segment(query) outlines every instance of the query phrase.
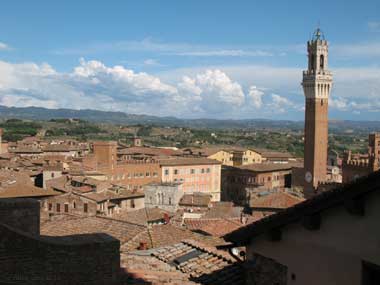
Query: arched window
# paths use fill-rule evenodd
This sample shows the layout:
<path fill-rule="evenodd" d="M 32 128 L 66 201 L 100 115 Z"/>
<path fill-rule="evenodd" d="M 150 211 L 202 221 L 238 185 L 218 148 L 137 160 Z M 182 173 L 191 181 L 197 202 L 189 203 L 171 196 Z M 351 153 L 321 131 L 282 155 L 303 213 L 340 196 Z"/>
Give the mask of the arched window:
<path fill-rule="evenodd" d="M 320 69 L 324 69 L 324 55 L 322 55 L 324 54 L 320 55 Z"/>

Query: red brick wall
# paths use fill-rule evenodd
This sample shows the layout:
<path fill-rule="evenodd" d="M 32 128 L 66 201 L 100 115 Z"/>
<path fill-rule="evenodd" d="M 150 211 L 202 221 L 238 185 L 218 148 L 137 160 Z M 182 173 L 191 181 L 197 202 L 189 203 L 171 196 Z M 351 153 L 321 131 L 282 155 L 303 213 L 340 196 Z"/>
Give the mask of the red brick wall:
<path fill-rule="evenodd" d="M 47 241 L 40 238 L 32 237 L 13 230 L 12 228 L 0 224 L 0 284 L 7 284 L 114 284 L 118 281 L 120 269 L 120 256 L 119 249 L 120 245 L 119 241 L 103 234 L 86 235 L 88 240 L 78 243 L 60 238 L 51 238 Z M 95 242 L 96 239 L 105 241 L 99 242 Z M 89 240 L 93 237 L 93 241 Z"/>
<path fill-rule="evenodd" d="M 20 198 L 16 198 L 12 199 L 0 199 L 0 223 L 10 225 L 14 228 L 33 235 L 39 235 L 40 231 L 40 203 L 36 200 L 32 199 Z"/>

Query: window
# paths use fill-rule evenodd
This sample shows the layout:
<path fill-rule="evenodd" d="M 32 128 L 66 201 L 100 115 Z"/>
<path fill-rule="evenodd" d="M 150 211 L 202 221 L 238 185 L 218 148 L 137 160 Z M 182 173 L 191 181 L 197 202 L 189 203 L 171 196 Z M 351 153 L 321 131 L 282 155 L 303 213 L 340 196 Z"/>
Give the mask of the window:
<path fill-rule="evenodd" d="M 169 170 L 168 169 L 164 169 L 166 170 L 164 171 L 165 175 L 169 175 Z"/>
<path fill-rule="evenodd" d="M 196 173 L 195 172 L 195 169 L 191 169 L 190 172 L 192 174 Z"/>
<path fill-rule="evenodd" d="M 150 177 L 150 172 L 146 172 L 146 176 L 145 174 L 146 177 Z"/>
<path fill-rule="evenodd" d="M 48 210 L 51 211 L 52 209 L 52 203 L 49 203 L 48 206 Z"/>
<path fill-rule="evenodd" d="M 68 204 L 64 204 L 64 212 L 67 213 L 68 213 L 69 209 L 69 205 Z"/>
<path fill-rule="evenodd" d="M 176 168 L 174 171 L 175 176 L 176 175 L 178 174 L 178 170 Z"/>
<path fill-rule="evenodd" d="M 170 197 L 169 199 L 169 205 L 171 205 L 171 201 L 172 201 Z"/>
<path fill-rule="evenodd" d="M 322 55 L 324 54 L 320 55 L 320 69 L 324 69 L 324 55 Z"/>
<path fill-rule="evenodd" d="M 205 173 L 205 169 L 202 168 L 201 171 L 202 174 Z"/>
<path fill-rule="evenodd" d="M 153 177 L 158 177 L 158 173 L 157 172 L 153 172 Z"/>
<path fill-rule="evenodd" d="M 76 204 L 74 200 L 73 204 L 73 208 L 76 209 Z"/>
<path fill-rule="evenodd" d="M 88 203 L 84 203 L 84 213 L 87 213 L 88 211 Z"/>
<path fill-rule="evenodd" d="M 211 169 L 210 171 L 210 168 L 207 168 L 206 171 L 208 173 L 210 173 Z"/>
<path fill-rule="evenodd" d="M 56 205 L 56 211 L 59 212 L 60 212 L 60 205 L 58 202 Z"/>
<path fill-rule="evenodd" d="M 135 201 L 136 200 L 132 199 L 131 198 L 130 203 L 131 208 L 135 208 Z"/>
<path fill-rule="evenodd" d="M 51 173 L 51 178 L 54 178 L 54 172 Z"/>

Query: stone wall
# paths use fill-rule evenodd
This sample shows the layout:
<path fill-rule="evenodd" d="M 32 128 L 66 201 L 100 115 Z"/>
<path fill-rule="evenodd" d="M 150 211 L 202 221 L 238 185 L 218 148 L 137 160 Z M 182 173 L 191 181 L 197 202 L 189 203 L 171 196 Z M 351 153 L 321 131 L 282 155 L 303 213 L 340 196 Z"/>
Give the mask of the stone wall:
<path fill-rule="evenodd" d="M 149 208 L 153 208 L 157 207 L 161 209 L 173 212 L 177 210 L 179 202 L 182 197 L 184 193 L 182 186 L 182 184 L 174 183 L 164 183 L 160 184 L 153 184 L 145 186 L 145 207 Z"/>
<path fill-rule="evenodd" d="M 13 229 L 5 225 L 0 224 L 0 283 L 5 284 L 117 284 L 120 272 L 120 258 L 119 249 L 120 245 L 119 241 L 105 234 L 96 234 L 67 237 L 33 237 Z"/>
<path fill-rule="evenodd" d="M 40 231 L 40 204 L 37 200 L 24 198 L 16 198 L 12 199 L 0 199 L 0 223 L 8 225 L 14 228 L 29 234 L 35 235 L 39 235 Z"/>
<path fill-rule="evenodd" d="M 247 277 L 246 275 L 247 284 L 262 285 L 274 284 L 279 285 L 287 285 L 287 269 L 285 265 L 280 264 L 272 259 L 262 256 L 258 254 L 254 254 L 252 258 L 246 262 L 245 266 Z"/>

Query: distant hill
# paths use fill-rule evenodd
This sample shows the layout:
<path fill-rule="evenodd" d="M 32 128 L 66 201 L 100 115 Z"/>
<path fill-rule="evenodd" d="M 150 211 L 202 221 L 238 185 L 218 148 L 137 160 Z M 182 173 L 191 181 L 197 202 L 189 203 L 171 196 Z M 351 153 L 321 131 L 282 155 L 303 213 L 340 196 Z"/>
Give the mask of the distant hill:
<path fill-rule="evenodd" d="M 162 117 L 143 115 L 128 114 L 123 112 L 119 112 L 92 110 L 87 109 L 83 110 L 63 109 L 50 109 L 39 107 L 25 107 L 21 108 L 0 106 L 0 119 L 6 119 L 15 118 L 27 120 L 46 120 L 62 118 L 74 118 L 94 122 L 102 123 L 125 124 L 131 125 L 132 124 L 145 124 L 164 126 L 193 127 L 191 128 L 237 128 L 284 129 L 303 130 L 303 121 L 276 120 L 260 119 L 234 120 L 200 119 L 181 119 L 174 117 Z M 380 121 L 348 121 L 330 120 L 330 128 L 342 131 L 359 130 L 368 132 L 373 131 L 380 131 Z"/>

